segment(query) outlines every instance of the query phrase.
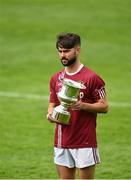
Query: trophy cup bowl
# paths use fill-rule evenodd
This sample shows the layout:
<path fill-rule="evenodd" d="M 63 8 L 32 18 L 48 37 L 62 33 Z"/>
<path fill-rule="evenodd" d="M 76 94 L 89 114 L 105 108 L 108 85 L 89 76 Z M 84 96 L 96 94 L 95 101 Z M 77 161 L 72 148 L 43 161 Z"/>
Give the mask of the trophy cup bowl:
<path fill-rule="evenodd" d="M 58 93 L 58 97 L 60 101 L 60 105 L 55 107 L 52 114 L 52 118 L 54 122 L 68 125 L 69 123 L 70 117 L 71 115 L 69 111 L 68 110 L 68 109 L 70 105 L 71 104 L 78 101 L 78 97 L 80 90 L 81 89 L 85 89 L 86 87 L 81 83 L 65 78 L 63 80 L 63 84 L 60 92 Z"/>

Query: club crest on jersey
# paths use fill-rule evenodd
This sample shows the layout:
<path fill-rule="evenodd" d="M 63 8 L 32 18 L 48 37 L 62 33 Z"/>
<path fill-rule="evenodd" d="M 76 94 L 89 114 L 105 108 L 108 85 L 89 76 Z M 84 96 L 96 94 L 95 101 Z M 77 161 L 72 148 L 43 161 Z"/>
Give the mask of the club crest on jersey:
<path fill-rule="evenodd" d="M 58 93 L 59 92 L 60 92 L 62 87 L 63 81 L 65 74 L 65 72 L 62 72 L 59 76 L 57 82 Z"/>
<path fill-rule="evenodd" d="M 64 78 L 65 74 L 65 72 L 63 72 L 59 75 L 58 79 L 60 79 L 58 80 L 62 82 Z"/>

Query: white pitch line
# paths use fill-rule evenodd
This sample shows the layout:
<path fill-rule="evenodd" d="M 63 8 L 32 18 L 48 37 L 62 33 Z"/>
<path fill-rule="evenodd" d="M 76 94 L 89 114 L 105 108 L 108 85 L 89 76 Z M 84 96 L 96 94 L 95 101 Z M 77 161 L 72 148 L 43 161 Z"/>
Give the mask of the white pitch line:
<path fill-rule="evenodd" d="M 45 95 L 32 94 L 28 94 L 15 92 L 6 92 L 0 91 L 0 97 L 16 98 L 28 99 L 41 100 L 49 100 L 49 96 Z M 131 106 L 131 102 L 109 102 L 109 106 L 114 107 L 118 107 L 127 108 L 125 107 L 130 108 Z"/>
<path fill-rule="evenodd" d="M 130 103 L 126 102 L 109 102 L 109 106 L 114 107 L 120 107 L 125 108 L 123 107 L 127 108 L 125 107 L 130 108 L 131 108 L 131 101 Z"/>
<path fill-rule="evenodd" d="M 2 97 L 17 98 L 30 99 L 43 100 L 47 100 L 50 98 L 48 96 L 44 96 L 35 94 L 27 94 L 23 93 L 11 92 L 4 92 L 0 91 L 0 96 Z"/>

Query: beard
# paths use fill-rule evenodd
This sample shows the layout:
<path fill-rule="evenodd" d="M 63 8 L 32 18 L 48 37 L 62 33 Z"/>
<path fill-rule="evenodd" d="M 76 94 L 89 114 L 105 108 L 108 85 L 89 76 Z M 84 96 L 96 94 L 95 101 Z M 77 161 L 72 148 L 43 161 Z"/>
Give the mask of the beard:
<path fill-rule="evenodd" d="M 77 58 L 76 57 L 76 56 L 72 57 L 71 59 L 67 59 L 63 58 L 61 59 L 61 63 L 65 66 L 69 66 L 75 63 Z"/>

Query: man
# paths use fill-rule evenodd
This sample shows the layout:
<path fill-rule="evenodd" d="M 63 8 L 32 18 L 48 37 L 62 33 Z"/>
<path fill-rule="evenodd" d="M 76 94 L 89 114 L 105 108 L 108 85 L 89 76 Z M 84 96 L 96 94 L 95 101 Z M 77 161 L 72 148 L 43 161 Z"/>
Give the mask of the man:
<path fill-rule="evenodd" d="M 62 79 L 67 78 L 78 82 L 82 82 L 86 87 L 86 89 L 80 91 L 79 99 L 76 103 L 72 103 L 70 106 L 71 116 L 69 125 L 67 125 L 56 123 L 54 150 L 55 155 L 54 159 L 60 179 L 75 179 L 75 171 L 77 167 L 80 179 L 94 179 L 95 167 L 96 164 L 100 163 L 100 159 L 96 139 L 96 121 L 97 113 L 106 113 L 108 110 L 108 103 L 106 97 L 105 88 L 105 84 L 103 80 L 94 72 L 87 67 L 82 64 L 79 58 L 81 41 L 79 35 L 72 33 L 67 33 L 58 35 L 56 45 L 61 62 L 65 67 L 64 69 L 57 73 L 51 78 L 50 83 L 50 101 L 48 109 L 48 113 L 47 117 L 50 122 L 54 122 L 51 115 L 55 106 L 58 106 L 60 103 L 58 99 L 57 94 L 60 90 L 62 86 Z"/>

